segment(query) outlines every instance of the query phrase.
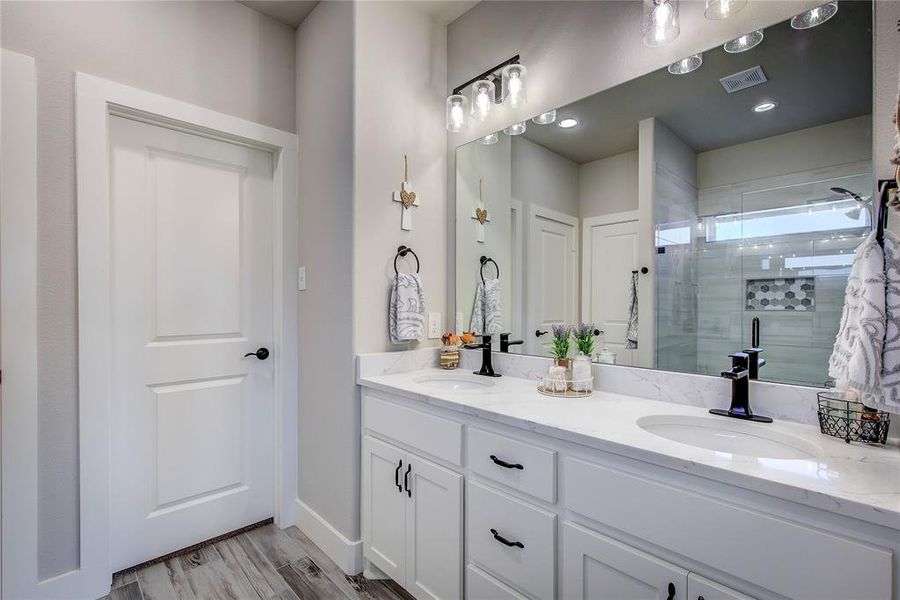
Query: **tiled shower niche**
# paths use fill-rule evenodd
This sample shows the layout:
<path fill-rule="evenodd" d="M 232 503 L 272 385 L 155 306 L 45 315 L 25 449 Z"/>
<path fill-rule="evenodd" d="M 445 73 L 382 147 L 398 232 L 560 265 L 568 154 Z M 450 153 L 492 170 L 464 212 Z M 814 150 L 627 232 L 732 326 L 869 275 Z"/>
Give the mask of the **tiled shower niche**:
<path fill-rule="evenodd" d="M 751 311 L 815 311 L 815 277 L 798 277 L 796 278 L 752 279 L 746 280 L 746 310 Z"/>

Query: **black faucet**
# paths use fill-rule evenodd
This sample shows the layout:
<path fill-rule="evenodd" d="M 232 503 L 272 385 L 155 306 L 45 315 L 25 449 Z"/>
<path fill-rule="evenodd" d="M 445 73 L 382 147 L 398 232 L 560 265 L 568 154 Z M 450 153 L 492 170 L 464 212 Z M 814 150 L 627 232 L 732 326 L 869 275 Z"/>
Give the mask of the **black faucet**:
<path fill-rule="evenodd" d="M 469 345 L 465 347 L 472 349 L 482 348 L 482 365 L 480 370 L 473 373 L 475 374 L 490 377 L 500 377 L 501 375 L 494 372 L 492 365 L 492 336 L 486 334 L 481 336 L 482 344 Z"/>
<path fill-rule="evenodd" d="M 765 351 L 761 348 L 755 347 L 753 348 L 745 349 L 742 351 L 748 355 L 748 378 L 752 380 L 757 380 L 759 375 L 759 369 L 766 364 L 766 359 L 759 358 L 759 354 Z"/>
<path fill-rule="evenodd" d="M 500 352 L 508 353 L 511 346 L 520 345 L 525 341 L 521 340 L 510 341 L 509 338 L 511 334 L 509 333 L 500 333 Z"/>
<path fill-rule="evenodd" d="M 751 354 L 746 352 L 731 353 L 732 369 L 720 373 L 724 377 L 732 381 L 732 394 L 731 405 L 728 410 L 720 409 L 709 409 L 711 414 L 767 423 L 774 421 L 769 417 L 754 415 L 749 406 L 749 384 L 751 368 L 758 373 L 758 364 L 751 365 Z M 757 359 L 758 351 L 752 354 L 755 363 Z"/>

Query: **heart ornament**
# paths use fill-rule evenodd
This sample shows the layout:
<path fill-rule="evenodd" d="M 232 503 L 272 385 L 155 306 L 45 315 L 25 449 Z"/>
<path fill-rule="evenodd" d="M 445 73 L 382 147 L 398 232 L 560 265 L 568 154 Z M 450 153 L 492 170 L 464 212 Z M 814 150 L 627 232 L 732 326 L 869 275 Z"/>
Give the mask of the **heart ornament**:
<path fill-rule="evenodd" d="M 475 216 L 479 223 L 483 225 L 486 222 L 488 215 L 487 209 L 479 208 L 475 208 Z"/>
<path fill-rule="evenodd" d="M 416 193 L 407 191 L 405 189 L 401 189 L 400 196 L 401 202 L 404 208 L 408 209 L 415 203 L 416 199 Z"/>

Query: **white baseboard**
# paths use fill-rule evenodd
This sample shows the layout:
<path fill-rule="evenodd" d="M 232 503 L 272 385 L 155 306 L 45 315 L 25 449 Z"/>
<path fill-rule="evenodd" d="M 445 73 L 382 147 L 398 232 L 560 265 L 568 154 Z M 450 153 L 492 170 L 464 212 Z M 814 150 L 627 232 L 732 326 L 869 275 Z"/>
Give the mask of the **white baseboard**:
<path fill-rule="evenodd" d="M 351 541 L 302 501 L 298 497 L 295 501 L 294 524 L 302 531 L 332 560 L 348 575 L 356 575 L 363 571 L 363 546 L 361 540 Z"/>

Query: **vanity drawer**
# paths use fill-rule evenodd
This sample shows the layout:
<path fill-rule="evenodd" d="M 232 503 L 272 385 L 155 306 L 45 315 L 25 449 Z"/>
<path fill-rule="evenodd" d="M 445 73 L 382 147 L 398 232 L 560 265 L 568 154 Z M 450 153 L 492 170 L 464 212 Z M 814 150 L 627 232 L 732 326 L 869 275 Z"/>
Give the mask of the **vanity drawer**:
<path fill-rule="evenodd" d="M 892 553 L 888 550 L 720 499 L 573 458 L 565 458 L 565 507 L 577 513 L 726 573 L 732 573 L 747 581 L 789 598 L 822 598 L 891 599 Z"/>
<path fill-rule="evenodd" d="M 540 499 L 553 503 L 556 499 L 556 452 L 535 446 L 525 442 L 476 428 L 470 427 L 468 431 L 467 446 L 468 463 L 473 472 Z"/>
<path fill-rule="evenodd" d="M 455 465 L 462 465 L 462 425 L 454 421 L 400 405 L 367 393 L 364 396 L 363 421 L 364 428 L 370 431 L 397 441 Z"/>
<path fill-rule="evenodd" d="M 531 596 L 548 599 L 555 597 L 556 581 L 556 515 L 478 483 L 472 481 L 468 486 L 467 521 L 467 541 L 470 560 Z M 508 542 L 522 544 L 509 546 L 496 538 L 501 537 Z"/>
<path fill-rule="evenodd" d="M 472 565 L 468 565 L 466 572 L 466 600 L 525 600 L 527 599 L 508 586 L 498 581 L 480 569 Z"/>

